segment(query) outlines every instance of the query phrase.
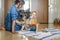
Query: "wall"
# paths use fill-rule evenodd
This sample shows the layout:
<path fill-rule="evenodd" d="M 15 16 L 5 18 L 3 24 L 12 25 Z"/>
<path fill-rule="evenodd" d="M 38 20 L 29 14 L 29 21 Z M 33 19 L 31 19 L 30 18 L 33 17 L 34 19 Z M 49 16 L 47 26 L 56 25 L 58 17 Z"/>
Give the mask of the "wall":
<path fill-rule="evenodd" d="M 3 25 L 4 23 L 4 0 L 1 0 L 1 4 L 0 15 L 0 25 Z"/>
<path fill-rule="evenodd" d="M 49 8 L 48 6 L 49 10 L 49 23 L 53 23 L 56 18 L 59 18 L 60 20 L 60 0 L 49 0 Z"/>
<path fill-rule="evenodd" d="M 30 0 L 30 11 L 38 11 L 38 0 Z"/>
<path fill-rule="evenodd" d="M 56 17 L 60 19 L 60 0 L 55 0 L 57 12 L 56 12 L 58 16 Z"/>
<path fill-rule="evenodd" d="M 49 0 L 49 8 L 48 6 L 49 10 L 49 23 L 53 23 L 55 19 L 55 17 L 56 19 L 58 15 L 57 14 L 56 2 L 56 0 Z"/>

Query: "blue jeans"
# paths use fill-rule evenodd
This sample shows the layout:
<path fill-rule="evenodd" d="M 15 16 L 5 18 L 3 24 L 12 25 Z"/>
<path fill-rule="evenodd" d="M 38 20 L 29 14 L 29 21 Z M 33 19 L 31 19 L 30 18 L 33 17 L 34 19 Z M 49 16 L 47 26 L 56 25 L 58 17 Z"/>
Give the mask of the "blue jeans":
<path fill-rule="evenodd" d="M 23 25 L 16 24 L 14 28 L 14 31 L 18 31 L 21 30 L 22 26 Z M 11 32 L 12 31 L 12 27 L 5 27 L 6 31 L 10 31 Z"/>

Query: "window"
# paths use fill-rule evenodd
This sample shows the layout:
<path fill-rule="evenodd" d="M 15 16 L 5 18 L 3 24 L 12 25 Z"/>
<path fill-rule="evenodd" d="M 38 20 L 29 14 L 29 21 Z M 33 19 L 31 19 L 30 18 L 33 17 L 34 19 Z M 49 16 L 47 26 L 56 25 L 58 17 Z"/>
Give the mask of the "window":
<path fill-rule="evenodd" d="M 30 0 L 25 0 L 25 3 L 23 9 L 25 10 L 29 10 L 30 8 Z"/>

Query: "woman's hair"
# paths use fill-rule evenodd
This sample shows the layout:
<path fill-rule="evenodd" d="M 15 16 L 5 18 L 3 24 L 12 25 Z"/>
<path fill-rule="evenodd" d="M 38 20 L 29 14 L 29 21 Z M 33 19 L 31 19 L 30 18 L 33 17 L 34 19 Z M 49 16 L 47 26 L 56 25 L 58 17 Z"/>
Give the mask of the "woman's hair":
<path fill-rule="evenodd" d="M 23 5 L 24 4 L 25 4 L 24 0 L 15 0 L 15 4 L 18 4 L 19 3 Z"/>

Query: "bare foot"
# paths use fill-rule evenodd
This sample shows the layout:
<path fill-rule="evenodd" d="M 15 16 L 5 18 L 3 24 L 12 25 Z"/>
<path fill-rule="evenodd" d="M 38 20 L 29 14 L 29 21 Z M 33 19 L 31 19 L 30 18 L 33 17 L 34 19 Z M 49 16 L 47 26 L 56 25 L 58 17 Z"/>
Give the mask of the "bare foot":
<path fill-rule="evenodd" d="M 4 27 L 0 27 L 0 30 L 5 30 L 5 28 Z"/>
<path fill-rule="evenodd" d="M 1 29 L 5 31 L 5 28 L 4 27 Z"/>
<path fill-rule="evenodd" d="M 0 27 L 0 30 L 2 30 L 2 27 Z"/>

